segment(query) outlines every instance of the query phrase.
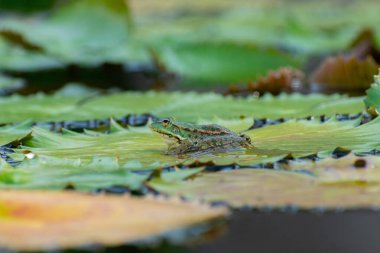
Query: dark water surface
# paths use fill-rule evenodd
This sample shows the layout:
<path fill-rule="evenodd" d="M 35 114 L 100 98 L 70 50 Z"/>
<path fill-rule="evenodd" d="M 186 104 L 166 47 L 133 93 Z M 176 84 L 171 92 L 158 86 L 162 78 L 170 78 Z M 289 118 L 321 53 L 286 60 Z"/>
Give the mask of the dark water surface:
<path fill-rule="evenodd" d="M 243 253 L 247 252 L 268 253 L 276 252 L 291 253 L 311 253 L 316 252 L 333 253 L 355 253 L 380 252 L 380 212 L 361 210 L 356 211 L 334 212 L 328 212 L 320 214 L 305 212 L 298 212 L 294 214 L 283 212 L 276 212 L 266 213 L 254 211 L 236 211 L 231 218 L 228 231 L 222 236 L 214 240 L 193 248 L 192 253 L 230 252 Z"/>

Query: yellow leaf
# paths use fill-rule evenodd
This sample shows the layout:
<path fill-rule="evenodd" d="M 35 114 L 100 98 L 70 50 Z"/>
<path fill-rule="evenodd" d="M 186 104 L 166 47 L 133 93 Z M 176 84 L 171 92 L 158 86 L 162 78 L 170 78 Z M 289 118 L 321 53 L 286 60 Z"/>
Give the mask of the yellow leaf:
<path fill-rule="evenodd" d="M 224 217 L 228 212 L 223 208 L 215 208 L 173 200 L 162 200 L 124 196 L 108 196 L 100 195 L 94 196 L 71 192 L 23 191 L 0 191 L 0 248 L 4 248 L 19 251 L 38 251 L 52 249 L 72 248 L 93 243 L 111 246 L 115 246 L 142 240 L 148 237 L 164 235 L 171 231 L 184 228 Z"/>

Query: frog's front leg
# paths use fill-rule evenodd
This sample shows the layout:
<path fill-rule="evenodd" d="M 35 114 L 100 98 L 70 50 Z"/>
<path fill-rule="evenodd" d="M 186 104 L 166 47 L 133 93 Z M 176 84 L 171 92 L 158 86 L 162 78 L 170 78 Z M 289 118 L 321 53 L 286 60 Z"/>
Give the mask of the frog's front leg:
<path fill-rule="evenodd" d="M 166 154 L 171 155 L 182 154 L 194 150 L 194 144 L 192 141 L 188 140 L 181 140 L 181 142 L 168 146 L 168 150 Z"/>

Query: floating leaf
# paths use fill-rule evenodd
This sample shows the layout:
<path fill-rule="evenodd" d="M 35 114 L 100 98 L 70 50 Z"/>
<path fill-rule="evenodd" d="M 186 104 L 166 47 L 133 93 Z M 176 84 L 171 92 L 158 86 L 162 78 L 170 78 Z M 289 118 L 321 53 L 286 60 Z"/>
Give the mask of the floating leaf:
<path fill-rule="evenodd" d="M 290 170 L 299 171 L 308 171 L 316 176 L 319 181 L 325 183 L 337 184 L 339 183 L 343 184 L 348 183 L 369 183 L 367 184 L 376 183 L 380 183 L 380 156 L 357 156 L 352 153 L 338 159 L 329 157 L 318 161 L 290 161 L 289 165 L 284 167 Z"/>
<path fill-rule="evenodd" d="M 294 208 L 307 209 L 321 208 L 326 209 L 359 208 L 378 208 L 380 205 L 380 184 L 372 185 L 351 183 L 343 184 L 322 184 L 314 177 L 300 173 L 282 171 L 265 169 L 241 169 L 239 170 L 228 171 L 213 173 L 205 173 L 193 179 L 182 182 L 166 182 L 161 179 L 154 179 L 148 183 L 151 187 L 160 192 L 172 195 L 178 195 L 192 199 L 201 199 L 214 202 L 225 202 L 232 206 L 237 208 L 245 206 L 250 206 L 256 208 L 285 208 L 290 206 Z"/>
<path fill-rule="evenodd" d="M 29 51 L 17 45 L 13 45 L 6 41 L 0 36 L 0 70 L 27 71 L 34 71 L 43 69 L 60 68 L 64 65 L 58 60 L 44 54 L 37 52 Z"/>
<path fill-rule="evenodd" d="M 170 71 L 178 74 L 182 77 L 198 81 L 211 82 L 219 81 L 220 82 L 237 82 L 253 80 L 259 76 L 265 74 L 268 70 L 277 68 L 281 66 L 298 66 L 297 61 L 286 54 L 272 49 L 266 49 L 247 45 L 243 45 L 228 43 L 210 43 L 206 42 L 194 43 L 171 43 L 169 42 L 157 50 L 158 57 L 162 64 Z"/>
<path fill-rule="evenodd" d="M 367 90 L 367 96 L 364 101 L 367 107 L 374 108 L 377 110 L 377 115 L 379 111 L 380 113 L 380 75 L 375 75 L 374 78 L 374 82 L 371 86 L 371 88 Z"/>
<path fill-rule="evenodd" d="M 174 238 L 170 236 L 170 232 L 185 232 L 194 228 L 199 228 L 197 235 L 210 229 L 211 223 L 224 218 L 227 214 L 226 209 L 220 208 L 214 209 L 204 206 L 170 200 L 158 200 L 143 198 L 108 196 L 94 196 L 63 192 L 52 192 L 2 191 L 0 195 L 0 248 L 17 251 L 37 251 L 54 250 L 79 247 L 86 245 L 98 244 L 108 246 L 116 246 L 144 241 L 147 246 L 152 243 L 152 238 L 158 240 L 162 238 L 175 239 L 184 241 L 188 238 Z"/>
<path fill-rule="evenodd" d="M 237 119 L 241 117 L 268 118 L 274 119 L 283 118 L 293 118 L 324 115 L 331 116 L 340 113 L 356 114 L 364 110 L 363 97 L 350 98 L 339 95 L 326 96 L 317 94 L 309 95 L 292 94 L 275 97 L 268 95 L 259 98 L 255 97 L 241 98 L 226 97 L 215 93 L 148 92 L 144 93 L 134 92 L 125 92 L 123 93 L 91 97 L 81 96 L 63 96 L 57 95 L 49 96 L 41 94 L 27 97 L 13 96 L 1 99 L 0 104 L 2 112 L 0 123 L 20 122 L 29 119 L 36 121 L 52 121 L 102 119 L 123 117 L 128 114 L 135 114 L 150 113 L 159 117 L 174 117 L 179 120 L 195 122 L 200 119 L 209 119 L 215 117 L 226 119 Z"/>
<path fill-rule="evenodd" d="M 322 157 L 333 152 L 335 148 L 342 147 L 359 152 L 380 148 L 380 134 L 377 130 L 380 126 L 380 118 L 377 118 L 369 123 L 358 126 L 361 119 L 341 122 L 332 119 L 324 123 L 317 121 L 293 120 L 277 125 L 269 126 L 243 132 L 251 137 L 254 148 L 247 150 L 238 150 L 226 153 L 204 154 L 197 156 L 188 155 L 174 156 L 165 154 L 167 147 L 163 140 L 157 135 L 153 133 L 146 127 L 121 131 L 109 135 L 99 134 L 95 135 L 89 134 L 74 134 L 61 135 L 38 128 L 34 128 L 32 132 L 32 138 L 25 140 L 23 148 L 24 152 L 30 152 L 40 158 L 49 160 L 53 158 L 66 159 L 79 159 L 84 163 L 90 162 L 93 157 L 110 157 L 118 160 L 122 168 L 132 170 L 140 170 L 171 166 L 181 164 L 191 164 L 196 161 L 205 162 L 211 161 L 215 164 L 220 165 L 236 164 L 245 165 L 252 165 L 269 162 L 273 162 L 289 154 L 297 157 L 320 153 Z M 235 130 L 240 126 L 233 121 L 223 121 L 225 126 L 233 125 Z M 246 126 L 245 122 L 241 121 L 241 126 Z"/>
<path fill-rule="evenodd" d="M 185 2 L 173 1 L 164 5 L 154 1 L 130 1 L 134 15 L 137 34 L 152 43 L 166 39 L 200 41 L 218 41 L 238 43 L 245 43 L 290 49 L 297 54 L 309 54 L 342 50 L 352 39 L 362 27 L 373 27 L 376 33 L 380 31 L 379 27 L 372 25 L 377 23 L 376 2 L 372 1 L 365 4 L 354 2 L 344 5 L 327 2 L 286 2 L 286 5 L 265 1 L 248 2 L 243 0 L 235 1 L 222 0 L 217 3 L 213 1 L 200 1 Z M 366 13 L 365 17 L 360 13 Z"/>
<path fill-rule="evenodd" d="M 129 12 L 125 2 L 126 1 L 118 0 L 109 1 L 103 0 L 92 1 L 84 0 L 78 1 L 69 1 L 65 3 L 61 7 L 56 9 L 48 16 L 41 19 L 41 17 L 34 17 L 24 20 L 10 18 L 3 20 L 0 29 L 1 30 L 9 31 L 21 38 L 24 42 L 41 49 L 47 55 L 53 57 L 68 64 L 75 63 L 90 66 L 95 66 L 106 62 L 119 63 L 123 63 L 130 59 L 136 50 L 131 50 L 128 40 L 129 34 Z"/>
<path fill-rule="evenodd" d="M 376 130 L 380 125 L 380 118 L 377 118 L 372 121 L 362 125 L 358 125 L 360 121 L 358 120 L 345 121 L 343 122 L 332 119 L 322 124 L 317 121 L 297 121 L 293 120 L 280 124 L 257 129 L 247 132 L 251 137 L 256 147 L 260 149 L 274 149 L 293 154 L 297 156 L 302 154 L 309 155 L 321 152 L 323 156 L 328 153 L 332 153 L 335 148 L 340 147 L 358 152 L 365 151 L 369 151 L 375 149 L 380 148 L 380 133 Z"/>
<path fill-rule="evenodd" d="M 32 125 L 30 121 L 25 121 L 25 122 L 14 125 L 0 127 L 0 146 L 2 146 L 12 142 L 18 139 L 20 139 L 29 133 Z"/>
<path fill-rule="evenodd" d="M 8 76 L 4 75 L 0 73 L 0 96 L 4 95 L 8 95 L 20 89 L 24 86 L 24 82 L 23 80 L 19 78 L 15 78 Z"/>
<path fill-rule="evenodd" d="M 94 191 L 101 188 L 111 186 L 122 186 L 132 190 L 140 190 L 142 184 L 148 177 L 150 173 L 140 174 L 132 173 L 126 168 L 122 168 L 116 159 L 108 158 L 102 158 L 94 157 L 88 163 L 84 163 L 79 159 L 51 159 L 47 160 L 43 158 L 36 157 L 35 159 L 25 159 L 16 169 L 9 166 L 2 169 L 0 173 L 0 188 L 7 189 L 13 188 L 20 189 L 49 189 L 62 190 L 69 186 L 79 191 Z"/>
<path fill-rule="evenodd" d="M 228 153 L 215 154 L 211 156 L 207 154 L 195 156 L 187 155 L 177 156 L 165 154 L 167 147 L 164 141 L 147 127 L 136 129 L 131 129 L 110 134 L 100 134 L 94 135 L 90 134 L 62 135 L 56 134 L 40 128 L 33 128 L 32 133 L 32 138 L 24 141 L 24 152 L 35 154 L 35 156 L 48 161 L 53 158 L 66 159 L 78 159 L 85 164 L 91 161 L 94 156 L 102 158 L 108 157 L 109 158 L 117 159 L 121 168 L 128 170 L 144 170 L 183 164 L 189 165 L 196 161 L 205 162 L 209 162 L 210 160 L 216 164 L 231 164 L 235 163 L 244 164 L 256 164 L 279 159 L 284 154 L 268 151 L 270 155 L 252 152 L 247 154 L 244 150 L 238 150 L 234 152 Z M 238 127 L 234 121 L 230 124 Z M 242 125 L 246 126 L 244 120 Z"/>

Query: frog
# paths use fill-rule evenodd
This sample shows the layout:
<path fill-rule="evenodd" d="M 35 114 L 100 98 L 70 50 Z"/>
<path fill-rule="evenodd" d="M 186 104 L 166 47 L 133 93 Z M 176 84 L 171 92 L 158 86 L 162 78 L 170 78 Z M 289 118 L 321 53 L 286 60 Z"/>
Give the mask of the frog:
<path fill-rule="evenodd" d="M 200 152 L 202 153 L 210 151 L 225 152 L 238 149 L 247 149 L 252 147 L 252 142 L 250 137 L 243 133 L 237 133 L 217 124 L 200 125 L 198 124 L 178 121 L 173 118 L 163 118 L 150 124 L 150 128 L 155 132 L 161 135 L 166 140 L 168 147 L 166 154 L 171 155 L 176 155 L 190 153 Z"/>

